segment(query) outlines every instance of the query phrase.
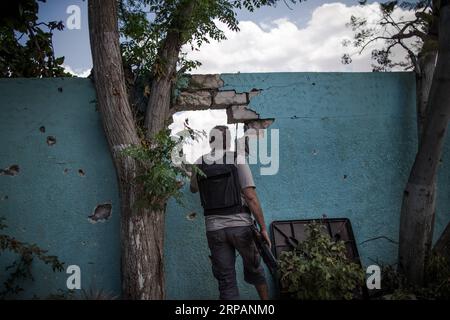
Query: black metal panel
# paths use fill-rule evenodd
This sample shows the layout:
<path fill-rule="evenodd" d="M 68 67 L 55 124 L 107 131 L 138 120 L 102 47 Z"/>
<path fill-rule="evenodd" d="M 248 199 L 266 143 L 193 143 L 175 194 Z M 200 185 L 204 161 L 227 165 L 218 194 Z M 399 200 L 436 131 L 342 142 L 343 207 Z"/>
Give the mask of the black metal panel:
<path fill-rule="evenodd" d="M 315 221 L 326 226 L 326 228 L 323 228 L 323 232 L 328 233 L 332 239 L 344 241 L 346 246 L 347 251 L 346 254 L 348 259 L 357 264 L 361 265 L 360 259 L 350 221 L 348 218 L 326 218 L 322 219 L 312 219 L 294 220 L 276 221 L 272 222 L 270 226 L 272 239 L 272 249 L 275 256 L 278 259 L 282 251 L 290 251 L 300 242 L 306 240 L 307 236 L 307 225 Z M 361 288 L 362 297 L 367 297 L 367 292 L 366 288 Z M 280 287 L 281 298 L 285 297 L 286 291 Z"/>
<path fill-rule="evenodd" d="M 300 242 L 306 240 L 307 234 L 306 235 L 307 225 L 315 221 L 326 226 L 324 232 L 327 232 L 331 238 L 337 241 L 341 240 L 345 242 L 347 250 L 347 257 L 352 261 L 360 263 L 359 256 L 350 220 L 347 218 L 326 218 L 324 219 L 311 219 L 295 220 L 275 221 L 271 223 L 271 231 L 274 254 L 278 259 L 281 252 L 288 250 L 292 250 L 292 245 L 296 242 Z"/>

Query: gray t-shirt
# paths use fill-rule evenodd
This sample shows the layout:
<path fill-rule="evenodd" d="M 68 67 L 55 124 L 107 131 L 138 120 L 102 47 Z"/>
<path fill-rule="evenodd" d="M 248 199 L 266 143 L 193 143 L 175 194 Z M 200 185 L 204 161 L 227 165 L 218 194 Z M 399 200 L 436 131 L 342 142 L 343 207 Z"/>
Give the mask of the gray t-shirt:
<path fill-rule="evenodd" d="M 212 231 L 222 229 L 227 227 L 231 227 L 244 226 L 252 225 L 253 221 L 249 213 L 244 212 L 242 213 L 226 215 L 211 215 L 205 216 L 206 231 Z M 249 187 L 255 187 L 251 171 L 247 163 L 241 164 L 235 164 L 237 170 L 241 187 L 243 189 Z M 198 190 L 198 184 L 196 174 L 192 174 L 190 184 L 194 190 Z M 241 191 L 242 204 L 246 205 L 246 201 Z M 195 163 L 199 163 L 200 159 Z"/>

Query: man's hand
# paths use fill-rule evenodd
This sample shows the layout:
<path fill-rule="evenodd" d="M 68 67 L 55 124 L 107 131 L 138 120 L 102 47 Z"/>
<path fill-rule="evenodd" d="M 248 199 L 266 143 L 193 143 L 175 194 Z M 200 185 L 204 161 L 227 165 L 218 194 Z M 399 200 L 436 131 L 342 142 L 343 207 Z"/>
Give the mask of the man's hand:
<path fill-rule="evenodd" d="M 271 247 L 271 243 L 269 235 L 266 229 L 262 229 L 264 230 L 261 230 L 261 234 L 264 239 L 267 243 L 268 245 L 270 249 Z"/>

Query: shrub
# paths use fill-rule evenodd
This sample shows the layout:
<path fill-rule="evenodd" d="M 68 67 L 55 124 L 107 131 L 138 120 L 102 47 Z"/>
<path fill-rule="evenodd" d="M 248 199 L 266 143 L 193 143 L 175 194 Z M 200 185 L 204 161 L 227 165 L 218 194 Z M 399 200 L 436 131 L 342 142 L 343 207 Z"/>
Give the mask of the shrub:
<path fill-rule="evenodd" d="M 300 243 L 296 249 L 292 251 L 286 251 L 281 254 L 279 260 L 281 286 L 295 299 L 325 300 L 346 299 L 352 299 L 364 283 L 365 274 L 360 265 L 349 260 L 346 256 L 346 250 L 344 241 L 333 241 L 325 230 L 324 225 L 314 222 L 307 226 L 308 238 Z"/>
<path fill-rule="evenodd" d="M 181 161 L 183 154 L 183 145 L 200 139 L 205 136 L 204 132 L 197 131 L 189 127 L 185 120 L 185 129 L 178 133 L 174 136 L 170 136 L 170 129 L 164 129 L 157 133 L 154 138 L 150 141 L 143 139 L 140 145 L 135 145 L 125 148 L 122 152 L 123 155 L 131 157 L 137 161 L 141 167 L 134 181 L 142 191 L 138 198 L 137 206 L 158 210 L 163 208 L 167 200 L 172 196 L 179 204 L 183 204 L 182 199 L 182 193 L 180 189 L 183 184 L 183 180 L 188 178 L 191 172 L 195 172 L 198 174 L 204 174 L 194 165 L 186 164 Z M 173 159 L 180 160 L 180 164 L 174 162 Z"/>
<path fill-rule="evenodd" d="M 437 300 L 435 299 L 446 300 L 450 299 L 450 261 L 445 257 L 435 253 L 432 253 L 428 259 L 425 268 L 425 273 L 424 284 L 421 286 L 416 286 L 408 283 L 405 276 L 390 265 L 386 265 L 382 267 L 382 291 L 378 294 L 382 299 L 393 300 Z"/>

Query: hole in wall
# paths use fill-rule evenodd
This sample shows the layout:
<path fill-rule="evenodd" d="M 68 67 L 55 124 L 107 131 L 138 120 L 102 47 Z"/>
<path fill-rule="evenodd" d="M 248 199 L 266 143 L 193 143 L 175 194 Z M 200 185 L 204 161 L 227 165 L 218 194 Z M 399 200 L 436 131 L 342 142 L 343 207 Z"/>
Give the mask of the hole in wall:
<path fill-rule="evenodd" d="M 104 203 L 102 204 L 98 204 L 94 209 L 91 215 L 89 217 L 88 215 L 88 220 L 93 223 L 105 221 L 111 217 L 112 211 L 112 204 L 110 203 Z"/>
<path fill-rule="evenodd" d="M 15 176 L 19 174 L 20 170 L 19 166 L 16 164 L 14 164 L 4 169 L 0 169 L 0 175 Z"/>
<path fill-rule="evenodd" d="M 192 221 L 197 217 L 197 213 L 195 212 L 191 212 L 190 214 L 189 212 L 186 216 L 186 219 Z"/>
<path fill-rule="evenodd" d="M 56 144 L 56 138 L 53 136 L 48 136 L 46 141 L 48 145 L 48 146 L 52 146 Z"/>

